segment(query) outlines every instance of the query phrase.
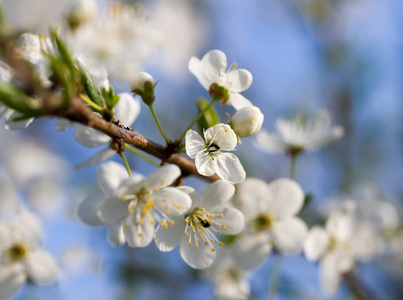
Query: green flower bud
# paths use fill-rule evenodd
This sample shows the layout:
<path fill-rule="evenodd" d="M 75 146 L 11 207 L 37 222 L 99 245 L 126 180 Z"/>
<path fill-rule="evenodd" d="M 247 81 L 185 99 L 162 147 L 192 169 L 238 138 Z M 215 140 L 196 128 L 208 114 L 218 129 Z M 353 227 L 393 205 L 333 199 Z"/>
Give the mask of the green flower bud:
<path fill-rule="evenodd" d="M 138 72 L 133 75 L 129 81 L 129 86 L 132 92 L 140 96 L 145 104 L 150 105 L 154 102 L 155 98 L 154 91 L 155 83 L 153 78 L 150 74 L 143 72 Z"/>

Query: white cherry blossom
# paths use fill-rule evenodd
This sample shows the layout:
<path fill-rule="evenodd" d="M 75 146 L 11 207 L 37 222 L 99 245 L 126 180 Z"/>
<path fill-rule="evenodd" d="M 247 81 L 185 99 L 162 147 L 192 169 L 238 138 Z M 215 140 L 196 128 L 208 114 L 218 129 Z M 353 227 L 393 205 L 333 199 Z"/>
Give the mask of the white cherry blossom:
<path fill-rule="evenodd" d="M 79 169 L 86 166 L 100 163 L 110 158 L 116 154 L 116 150 L 112 149 L 111 146 L 112 139 L 105 134 L 87 126 L 78 124 L 74 136 L 79 143 L 87 147 L 98 147 L 107 144 L 107 146 L 85 161 L 75 166 L 75 169 Z M 123 124 L 130 127 L 140 113 L 140 100 L 133 98 L 129 93 L 121 93 L 119 96 L 119 100 L 115 107 L 115 119 L 118 120 Z"/>
<path fill-rule="evenodd" d="M 307 231 L 307 225 L 295 215 L 301 210 L 304 199 L 304 194 L 302 189 L 298 183 L 290 179 L 283 178 L 275 180 L 268 184 L 259 179 L 253 178 L 249 178 L 237 186 L 236 195 L 234 199 L 237 207 L 244 213 L 246 222 L 246 227 L 243 233 L 236 242 L 233 250 L 235 259 L 240 267 L 247 270 L 252 269 L 261 264 L 274 247 L 279 252 L 283 254 L 296 254 L 302 250 L 303 244 Z"/>
<path fill-rule="evenodd" d="M 216 173 L 221 179 L 232 183 L 236 183 L 244 181 L 246 176 L 244 169 L 237 156 L 231 153 L 223 152 L 224 151 L 230 151 L 234 150 L 237 143 L 237 139 L 236 135 L 229 125 L 220 123 L 204 131 L 204 135 L 202 138 L 195 130 L 189 130 L 186 134 L 186 152 L 189 157 L 195 160 L 196 168 L 201 175 L 208 176 L 214 175 Z"/>
<path fill-rule="evenodd" d="M 238 234 L 244 227 L 244 218 L 241 212 L 237 209 L 229 206 L 229 200 L 233 196 L 235 189 L 233 185 L 223 181 L 216 181 L 206 188 L 200 198 L 192 187 L 182 187 L 181 189 L 190 195 L 192 200 L 192 207 L 186 213 L 185 217 L 179 216 L 172 219 L 172 224 L 161 223 L 157 229 L 155 235 L 155 243 L 160 250 L 165 252 L 170 251 L 180 242 L 180 255 L 187 264 L 193 268 L 198 269 L 204 269 L 212 265 L 216 255 L 216 245 L 223 245 L 219 238 L 220 234 Z"/>
<path fill-rule="evenodd" d="M 315 261 L 320 260 L 319 275 L 322 286 L 325 292 L 330 295 L 334 295 L 337 291 L 341 283 L 343 274 L 352 270 L 357 260 L 367 260 L 373 257 L 376 251 L 376 233 L 370 223 L 358 222 L 351 211 L 336 211 L 327 220 L 325 228 L 318 226 L 312 227 L 308 234 L 304 244 L 304 251 L 306 258 L 310 261 Z"/>
<path fill-rule="evenodd" d="M 47 252 L 38 247 L 39 238 L 37 224 L 30 213 L 26 212 L 19 214 L 20 221 L 10 222 L 4 222 L 0 223 L 0 299 L 6 299 L 15 295 L 25 282 L 30 281 L 36 284 L 50 284 L 56 280 L 57 272 L 57 267 L 55 261 L 51 255 Z"/>
<path fill-rule="evenodd" d="M 225 54 L 219 50 L 212 50 L 205 54 L 201 60 L 195 57 L 191 57 L 188 67 L 190 71 L 198 80 L 203 87 L 208 91 L 210 91 L 211 86 L 215 83 L 227 89 L 229 94 L 229 99 L 224 99 L 223 104 L 229 103 L 237 110 L 238 110 L 246 106 L 252 105 L 251 102 L 240 94 L 251 86 L 252 82 L 252 76 L 250 72 L 244 69 L 236 69 L 236 65 L 230 66 L 227 70 L 227 59 Z"/>
<path fill-rule="evenodd" d="M 294 118 L 290 120 L 283 118 L 278 118 L 276 122 L 276 132 L 272 133 L 262 130 L 257 136 L 257 143 L 259 148 L 269 153 L 297 153 L 301 151 L 317 149 L 340 139 L 344 134 L 344 129 L 340 126 L 332 126 L 332 121 L 330 115 L 327 111 L 322 110 L 317 115 L 315 119 L 310 120 L 306 120 L 303 115 L 298 115 Z"/>
<path fill-rule="evenodd" d="M 154 228 L 157 221 L 163 224 L 171 223 L 171 217 L 178 216 L 186 212 L 191 206 L 190 197 L 184 192 L 172 187 L 167 187 L 179 177 L 181 173 L 180 169 L 175 165 L 166 165 L 150 175 L 147 179 L 137 173 L 130 177 L 123 166 L 113 162 L 109 162 L 101 167 L 97 173 L 97 181 L 104 195 L 94 195 L 84 200 L 78 208 L 78 216 L 86 223 L 93 226 L 104 225 L 110 225 L 108 236 L 113 245 L 120 245 L 126 242 L 132 247 L 144 247 L 151 243 L 154 235 Z"/>
<path fill-rule="evenodd" d="M 67 41 L 74 53 L 79 53 L 82 58 L 86 60 L 88 68 L 99 66 L 104 66 L 112 76 L 123 79 L 129 79 L 132 74 L 141 68 L 159 44 L 160 38 L 160 33 L 145 15 L 144 11 L 138 6 L 113 2 L 109 4 L 107 16 L 103 16 L 100 12 L 93 18 L 66 36 Z"/>

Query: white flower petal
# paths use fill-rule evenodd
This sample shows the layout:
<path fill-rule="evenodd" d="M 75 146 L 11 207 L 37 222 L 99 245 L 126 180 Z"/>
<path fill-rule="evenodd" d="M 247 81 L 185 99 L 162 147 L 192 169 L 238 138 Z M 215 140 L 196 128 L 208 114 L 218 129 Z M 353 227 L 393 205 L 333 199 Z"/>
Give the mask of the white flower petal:
<path fill-rule="evenodd" d="M 209 73 L 215 74 L 217 71 L 220 72 L 224 72 L 227 66 L 227 60 L 226 56 L 222 51 L 218 50 L 212 50 L 210 51 L 204 55 L 201 61 L 202 68 Z"/>
<path fill-rule="evenodd" d="M 124 180 L 130 177 L 129 176 L 127 171 L 125 167 L 121 164 L 114 162 L 109 162 L 104 164 L 98 169 L 96 174 L 97 182 L 102 191 L 106 195 L 111 195 L 114 190 L 118 188 L 119 184 Z"/>
<path fill-rule="evenodd" d="M 12 266 L 4 264 L 0 264 L 0 299 L 7 299 L 11 297 L 16 294 L 21 287 L 26 281 L 26 274 L 22 264 L 15 264 Z"/>
<path fill-rule="evenodd" d="M 341 212 L 337 212 L 332 214 L 329 218 L 326 223 L 326 229 L 327 233 L 331 236 L 335 236 L 339 242 L 351 241 L 350 240 L 354 233 L 354 219 L 352 215 L 348 213 Z"/>
<path fill-rule="evenodd" d="M 105 134 L 101 132 L 90 127 L 79 124 L 78 123 L 74 134 L 75 139 L 81 144 L 86 147 L 97 147 L 102 145 L 111 141 L 111 138 Z"/>
<path fill-rule="evenodd" d="M 29 279 L 36 283 L 45 284 L 49 284 L 55 281 L 57 276 L 57 268 L 56 263 L 53 257 L 49 253 L 39 249 L 32 251 L 28 253 L 26 261 L 26 265 Z"/>
<path fill-rule="evenodd" d="M 189 195 L 179 189 L 172 187 L 168 187 L 156 192 L 153 196 L 155 205 L 163 211 L 168 211 L 172 215 L 181 215 L 187 212 L 191 207 L 192 201 Z"/>
<path fill-rule="evenodd" d="M 189 61 L 188 67 L 190 72 L 194 75 L 202 86 L 208 91 L 210 87 L 213 82 L 211 77 L 203 71 L 202 66 L 200 59 L 199 59 L 195 57 L 191 57 Z"/>
<path fill-rule="evenodd" d="M 136 98 L 132 98 L 134 97 L 128 93 L 120 93 L 119 96 L 119 100 L 115 107 L 115 119 L 121 121 L 121 123 L 127 126 L 131 126 L 137 118 L 140 112 L 140 100 Z"/>
<path fill-rule="evenodd" d="M 315 261 L 319 259 L 325 252 L 329 244 L 329 237 L 326 232 L 323 228 L 318 226 L 312 227 L 307 236 L 304 243 L 304 251 L 306 258 L 310 261 Z"/>
<path fill-rule="evenodd" d="M 268 256 L 272 249 L 272 243 L 269 236 L 266 234 L 254 234 L 247 235 L 245 234 L 238 239 L 232 249 L 232 253 L 235 261 L 237 265 L 241 268 L 245 270 L 250 270 L 255 268 L 261 264 Z"/>
<path fill-rule="evenodd" d="M 216 162 L 217 164 L 217 159 L 213 160 L 210 155 L 205 152 L 200 152 L 196 155 L 195 162 L 198 173 L 205 176 L 211 176 L 215 174 L 216 172 L 217 167 Z"/>
<path fill-rule="evenodd" d="M 320 147 L 326 146 L 340 139 L 344 136 L 344 128 L 340 126 L 335 126 L 331 128 L 330 128 L 326 131 L 323 132 L 323 133 L 312 138 L 311 142 L 312 146 L 308 148 L 313 150 Z"/>
<path fill-rule="evenodd" d="M 193 237 L 190 241 L 193 245 L 189 245 L 189 237 L 184 236 L 181 241 L 180 246 L 180 254 L 183 260 L 190 266 L 195 269 L 205 269 L 212 265 L 216 255 L 217 251 L 213 251 L 213 246 L 208 243 L 207 245 L 203 242 L 199 242 L 198 245 L 199 249 L 196 249 L 196 242 L 193 235 L 189 235 Z"/>
<path fill-rule="evenodd" d="M 378 205 L 376 212 L 375 212 L 380 222 L 380 225 L 383 230 L 392 231 L 396 230 L 399 226 L 399 214 L 396 208 L 391 203 L 387 202 L 380 202 Z"/>
<path fill-rule="evenodd" d="M 214 229 L 214 226 L 217 230 L 222 230 L 223 226 L 221 224 L 225 225 L 225 227 L 229 229 L 222 232 L 226 234 L 234 235 L 239 233 L 243 230 L 245 226 L 245 222 L 243 214 L 237 209 L 230 207 L 213 211 L 215 215 L 213 220 L 214 222 L 212 226 Z M 225 217 L 221 217 L 222 214 Z M 215 224 L 216 221 L 219 224 Z"/>
<path fill-rule="evenodd" d="M 248 71 L 244 69 L 237 69 L 230 71 L 227 75 L 227 79 L 231 84 L 228 88 L 231 92 L 236 93 L 238 93 L 244 91 L 250 87 L 252 83 L 252 78 L 253 80 L 252 74 Z"/>
<path fill-rule="evenodd" d="M 230 91 L 230 96 L 228 102 L 228 104 L 232 105 L 236 110 L 239 110 L 247 106 L 253 106 L 253 104 L 246 98 L 240 94 L 238 93 L 231 93 Z"/>
<path fill-rule="evenodd" d="M 118 221 L 110 226 L 108 232 L 108 241 L 114 246 L 120 246 L 124 244 L 125 244 L 126 241 L 123 230 L 123 221 Z"/>
<path fill-rule="evenodd" d="M 118 188 L 113 191 L 112 196 L 114 196 L 120 198 L 124 195 L 132 195 L 136 193 L 141 189 L 145 187 L 145 185 L 146 179 L 140 174 L 132 174 L 134 175 L 124 180 L 119 184 Z"/>
<path fill-rule="evenodd" d="M 88 159 L 78 164 L 73 167 L 74 170 L 78 170 L 84 167 L 92 165 L 98 164 L 107 160 L 112 157 L 116 154 L 116 151 L 111 149 L 108 144 L 108 146 L 107 147 L 101 150 Z"/>
<path fill-rule="evenodd" d="M 308 230 L 306 224 L 299 218 L 292 217 L 275 222 L 274 222 L 272 230 L 272 236 L 274 243 L 276 249 L 280 252 L 284 254 L 294 254 L 299 253 L 302 249 L 305 238 Z"/>
<path fill-rule="evenodd" d="M 199 205 L 199 196 L 195 190 L 191 187 L 187 186 L 179 186 L 178 189 L 184 192 L 190 196 L 192 203 L 191 209 L 192 209 Z"/>
<path fill-rule="evenodd" d="M 64 131 L 71 127 L 75 125 L 75 123 L 63 118 L 57 118 L 57 120 L 55 126 L 57 131 Z"/>
<path fill-rule="evenodd" d="M 153 222 L 150 219 L 149 215 L 144 216 L 141 220 L 144 220 L 143 224 L 136 224 L 137 220 L 136 217 L 136 213 L 126 218 L 124 222 L 123 230 L 127 242 L 130 247 L 145 247 L 149 245 L 153 239 L 154 235 L 154 231 L 155 231 Z"/>
<path fill-rule="evenodd" d="M 36 242 L 36 243 L 40 241 L 42 237 L 43 228 L 40 219 L 34 214 L 22 208 L 18 208 L 17 211 L 18 219 L 18 223 L 24 227 L 24 231 L 27 236 L 32 242 Z"/>
<path fill-rule="evenodd" d="M 159 188 L 167 186 L 171 184 L 181 175 L 181 171 L 179 167 L 178 166 L 169 164 L 164 166 L 160 168 L 155 172 L 151 174 L 145 182 L 145 186 L 151 189 Z"/>
<path fill-rule="evenodd" d="M 263 129 L 257 134 L 256 143 L 256 147 L 271 154 L 280 153 L 285 153 L 289 148 L 287 144 L 276 134 L 274 133 L 270 133 Z"/>
<path fill-rule="evenodd" d="M 20 117 L 23 115 L 20 113 L 15 111 L 9 116 L 7 120 L 4 124 L 4 128 L 10 130 L 18 130 L 27 128 L 32 122 L 34 119 L 35 118 L 30 118 L 19 121 L 13 121 L 15 117 L 16 118 Z"/>
<path fill-rule="evenodd" d="M 279 218 L 283 218 L 296 215 L 301 209 L 304 202 L 304 193 L 300 185 L 295 181 L 290 179 L 284 178 L 280 178 L 282 179 L 277 179 L 268 184 L 268 187 L 271 193 L 271 200 L 269 204 L 269 211 L 274 215 Z"/>
<path fill-rule="evenodd" d="M 128 213 L 128 202 L 126 201 L 121 200 L 121 198 L 115 196 L 111 196 L 107 198 L 106 198 L 104 202 L 103 203 L 102 202 L 98 211 L 98 216 L 100 220 L 106 224 L 111 225 L 118 221 L 123 219 Z"/>
<path fill-rule="evenodd" d="M 186 152 L 189 157 L 193 159 L 194 159 L 199 152 L 203 151 L 206 147 L 205 142 L 199 134 L 195 131 L 191 129 L 187 131 L 185 139 L 186 141 Z"/>
<path fill-rule="evenodd" d="M 326 293 L 330 296 L 335 295 L 341 283 L 341 274 L 338 269 L 339 260 L 337 256 L 333 252 L 328 254 L 321 260 L 319 268 L 319 274 L 320 280 L 322 287 Z"/>
<path fill-rule="evenodd" d="M 363 222 L 359 222 L 356 226 L 354 230 L 354 237 L 352 240 L 352 250 L 354 258 L 361 260 L 368 260 L 374 257 L 376 253 L 377 248 L 379 239 L 375 230 L 371 223 Z"/>
<path fill-rule="evenodd" d="M 268 206 L 271 199 L 271 194 L 269 190 L 268 186 L 263 180 L 256 178 L 251 178 L 249 177 L 243 182 L 237 185 L 236 186 L 236 191 L 234 201 L 236 205 L 242 212 L 245 216 L 246 220 L 250 221 L 256 218 L 260 213 L 268 211 Z"/>
<path fill-rule="evenodd" d="M 239 183 L 244 181 L 246 177 L 246 173 L 244 169 L 237 156 L 231 153 L 222 153 L 216 156 L 216 164 L 217 162 L 216 171 L 217 175 L 223 180 L 233 183 Z"/>
<path fill-rule="evenodd" d="M 208 211 L 212 211 L 228 203 L 231 198 L 235 193 L 235 189 L 234 185 L 224 181 L 220 180 L 212 183 L 204 190 L 200 198 L 200 207 L 204 208 Z"/>
<path fill-rule="evenodd" d="M 91 226 L 98 226 L 105 225 L 100 219 L 98 215 L 98 209 L 99 211 L 101 205 L 105 199 L 105 196 L 101 195 L 94 195 L 87 198 L 79 204 L 78 208 L 77 209 L 77 214 L 80 219 L 85 223 Z"/>
<path fill-rule="evenodd" d="M 235 133 L 229 125 L 220 123 L 215 125 L 211 128 L 212 130 L 205 133 L 205 137 L 207 141 L 218 146 L 219 150 L 230 151 L 234 150 L 237 144 L 237 137 Z M 207 137 L 209 136 L 207 135 L 211 135 L 211 139 Z"/>
<path fill-rule="evenodd" d="M 12 114 L 12 110 L 2 103 L 0 101 L 0 118 L 6 118 L 10 115 Z M 1 67 L 0 69 L 0 78 L 1 76 Z M 2 82 L 1 79 L 0 82 Z"/>
<path fill-rule="evenodd" d="M 174 221 L 174 225 L 169 225 L 165 227 L 161 224 L 157 227 L 155 232 L 154 239 L 156 245 L 159 250 L 165 252 L 169 252 L 180 242 L 182 237 L 185 233 L 186 224 L 184 222 L 184 217 L 174 217 L 170 219 Z"/>

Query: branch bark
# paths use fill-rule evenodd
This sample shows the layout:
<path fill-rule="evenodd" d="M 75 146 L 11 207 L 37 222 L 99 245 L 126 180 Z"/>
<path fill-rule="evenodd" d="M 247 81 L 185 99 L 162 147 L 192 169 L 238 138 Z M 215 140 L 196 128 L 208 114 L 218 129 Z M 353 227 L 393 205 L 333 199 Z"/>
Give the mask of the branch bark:
<path fill-rule="evenodd" d="M 44 115 L 51 116 L 62 117 L 72 121 L 77 122 L 100 131 L 104 133 L 112 138 L 116 138 L 141 150 L 151 155 L 160 159 L 164 162 L 177 165 L 182 170 L 182 177 L 191 176 L 197 176 L 205 180 L 214 181 L 221 179 L 216 174 L 212 176 L 207 177 L 199 174 L 193 161 L 180 154 L 170 152 L 167 146 L 156 143 L 146 138 L 136 131 L 122 128 L 112 123 L 107 121 L 91 111 L 81 100 L 76 98 L 71 100 L 68 107 L 61 110 L 57 100 L 50 97 L 46 97 L 47 99 L 44 104 Z"/>

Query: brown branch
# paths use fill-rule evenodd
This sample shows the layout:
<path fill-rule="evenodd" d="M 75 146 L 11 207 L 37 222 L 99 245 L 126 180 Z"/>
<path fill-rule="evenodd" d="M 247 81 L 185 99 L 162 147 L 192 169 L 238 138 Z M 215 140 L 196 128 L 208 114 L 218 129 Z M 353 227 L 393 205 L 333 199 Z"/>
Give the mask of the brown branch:
<path fill-rule="evenodd" d="M 48 97 L 43 106 L 44 115 L 51 116 L 63 117 L 71 121 L 78 122 L 82 124 L 96 129 L 104 133 L 112 138 L 116 138 L 141 150 L 151 155 L 160 159 L 164 162 L 177 165 L 181 169 L 183 177 L 192 175 L 197 176 L 209 181 L 215 181 L 221 179 L 216 175 L 206 177 L 199 174 L 193 161 L 180 154 L 175 153 L 171 153 L 166 145 L 158 144 L 146 138 L 136 131 L 125 129 L 105 120 L 93 112 L 79 99 L 72 99 L 68 107 L 64 109 L 61 109 L 57 98 Z"/>
<path fill-rule="evenodd" d="M 35 72 L 31 66 L 25 61 L 15 55 L 14 46 L 14 40 L 0 31 L 0 52 L 8 63 L 14 70 L 14 74 L 30 93 L 34 94 L 39 98 L 43 100 L 43 104 L 40 115 L 52 117 L 62 117 L 72 121 L 77 122 L 96 129 L 104 133 L 112 138 L 118 139 L 162 160 L 162 163 L 168 163 L 177 165 L 182 171 L 181 177 L 192 176 L 196 176 L 209 181 L 215 181 L 220 179 L 218 175 L 209 176 L 207 177 L 199 174 L 193 161 L 182 155 L 175 153 L 165 145 L 158 144 L 149 140 L 134 130 L 122 128 L 104 119 L 92 112 L 84 103 L 81 99 L 77 97 L 70 100 L 66 108 L 59 95 L 54 90 L 43 88 L 35 82 Z"/>

